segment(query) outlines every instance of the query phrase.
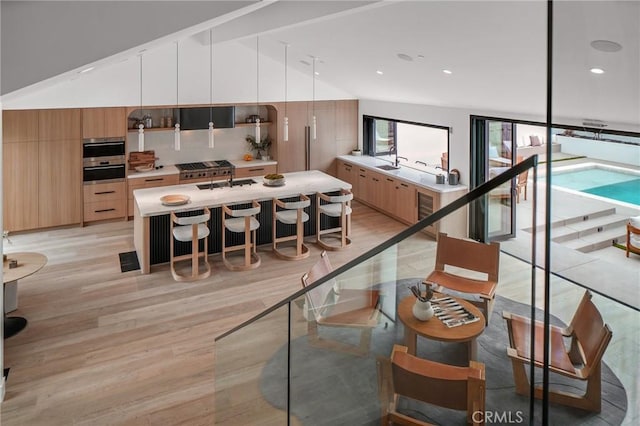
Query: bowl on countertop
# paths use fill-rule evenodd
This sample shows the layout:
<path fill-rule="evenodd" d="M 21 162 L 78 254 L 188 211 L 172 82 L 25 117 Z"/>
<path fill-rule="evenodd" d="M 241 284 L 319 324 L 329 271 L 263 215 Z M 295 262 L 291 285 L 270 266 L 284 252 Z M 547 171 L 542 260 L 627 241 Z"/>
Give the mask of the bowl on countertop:
<path fill-rule="evenodd" d="M 269 186 L 283 186 L 285 183 L 285 179 L 283 175 L 279 174 L 269 174 L 263 177 L 263 179 L 264 185 Z"/>

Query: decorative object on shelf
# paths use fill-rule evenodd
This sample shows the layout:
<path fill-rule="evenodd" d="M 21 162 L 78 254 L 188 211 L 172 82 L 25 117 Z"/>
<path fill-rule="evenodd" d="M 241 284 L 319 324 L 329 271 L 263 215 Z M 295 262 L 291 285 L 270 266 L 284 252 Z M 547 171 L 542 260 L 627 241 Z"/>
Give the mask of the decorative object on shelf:
<path fill-rule="evenodd" d="M 213 34 L 212 36 L 213 29 L 211 28 L 209 32 L 210 52 L 210 81 L 209 79 L 210 87 L 210 117 L 208 133 L 208 144 L 209 148 L 213 149 L 215 145 L 214 134 L 213 111 L 212 105 L 213 91 L 212 66 L 213 68 Z"/>
<path fill-rule="evenodd" d="M 272 143 L 272 140 L 268 136 L 263 139 L 257 143 L 255 137 L 251 135 L 247 135 L 245 139 L 250 146 L 252 150 L 257 151 L 257 157 L 262 158 L 268 156 L 268 150 Z M 261 153 L 265 152 L 265 154 Z"/>
<path fill-rule="evenodd" d="M 283 43 L 285 47 L 284 70 L 284 75 L 285 79 L 284 86 L 284 116 L 283 141 L 288 142 L 288 135 L 289 131 L 287 111 L 287 102 L 288 78 L 287 74 L 288 68 L 288 50 L 289 44 Z"/>
<path fill-rule="evenodd" d="M 144 151 L 144 125 L 141 121 L 138 125 L 138 151 Z M 140 87 L 140 108 L 142 109 L 142 90 L 143 84 L 142 86 L 143 64 L 143 56 L 144 55 L 140 54 L 140 71 L 139 75 Z"/>
<path fill-rule="evenodd" d="M 357 149 L 352 150 L 351 154 L 355 156 L 361 156 L 362 154 L 361 150 L 359 148 L 355 148 Z"/>
<path fill-rule="evenodd" d="M 180 42 L 176 41 L 176 107 L 180 106 L 179 105 L 179 43 Z M 174 133 L 174 149 L 178 152 L 181 148 L 180 124 L 176 123 Z"/>
<path fill-rule="evenodd" d="M 412 309 L 413 316 L 417 319 L 421 321 L 426 321 L 432 318 L 434 314 L 433 308 L 431 304 L 431 300 L 433 296 L 433 292 L 430 285 L 425 282 L 426 292 L 425 290 L 424 296 L 420 288 L 420 283 L 417 283 L 417 285 L 411 286 L 410 289 L 416 298 L 416 301 Z"/>

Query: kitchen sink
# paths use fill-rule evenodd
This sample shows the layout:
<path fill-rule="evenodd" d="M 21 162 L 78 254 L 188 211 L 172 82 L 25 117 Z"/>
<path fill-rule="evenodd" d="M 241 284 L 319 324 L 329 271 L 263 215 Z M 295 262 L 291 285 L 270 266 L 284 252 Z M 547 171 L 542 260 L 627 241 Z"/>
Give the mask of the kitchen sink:
<path fill-rule="evenodd" d="M 398 170 L 401 168 L 391 165 L 381 165 L 375 167 L 386 171 L 393 171 Z"/>
<path fill-rule="evenodd" d="M 220 188 L 240 186 L 256 184 L 258 182 L 253 179 L 236 179 L 231 182 L 231 184 L 227 181 L 218 181 L 210 183 L 202 184 L 197 185 L 198 189 L 202 190 L 206 190 Z"/>

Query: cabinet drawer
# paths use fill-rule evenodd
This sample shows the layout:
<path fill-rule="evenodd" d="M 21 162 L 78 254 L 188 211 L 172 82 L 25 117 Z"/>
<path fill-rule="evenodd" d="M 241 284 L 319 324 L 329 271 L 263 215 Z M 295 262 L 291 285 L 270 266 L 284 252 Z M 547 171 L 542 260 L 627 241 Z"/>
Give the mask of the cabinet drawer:
<path fill-rule="evenodd" d="M 267 174 L 271 174 L 276 173 L 276 165 L 264 165 L 266 166 L 244 167 L 240 168 L 236 168 L 235 173 L 235 178 L 241 178 L 257 176 L 263 176 Z"/>
<path fill-rule="evenodd" d="M 124 218 L 125 214 L 125 199 L 119 200 L 106 200 L 93 202 L 84 204 L 84 221 L 87 222 L 106 219 L 120 218 Z"/>
<path fill-rule="evenodd" d="M 172 185 L 177 185 L 179 179 L 178 175 L 165 175 L 163 176 L 159 176 L 143 178 L 134 178 L 128 179 L 127 184 L 127 197 L 132 199 L 133 195 L 133 190 L 137 189 L 146 188 L 158 187 Z"/>
<path fill-rule="evenodd" d="M 125 182 L 115 182 L 117 183 L 112 183 L 89 185 L 83 185 L 84 195 L 84 203 L 91 203 L 99 201 L 120 200 L 125 199 Z"/>

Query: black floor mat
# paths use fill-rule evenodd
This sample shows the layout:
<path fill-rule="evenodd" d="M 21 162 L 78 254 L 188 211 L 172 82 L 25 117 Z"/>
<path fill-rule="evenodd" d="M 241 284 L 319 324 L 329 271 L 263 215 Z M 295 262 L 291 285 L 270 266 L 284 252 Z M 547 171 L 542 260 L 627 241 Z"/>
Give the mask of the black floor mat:
<path fill-rule="evenodd" d="M 127 272 L 141 269 L 138 260 L 136 251 L 129 252 L 119 253 L 121 272 Z"/>

